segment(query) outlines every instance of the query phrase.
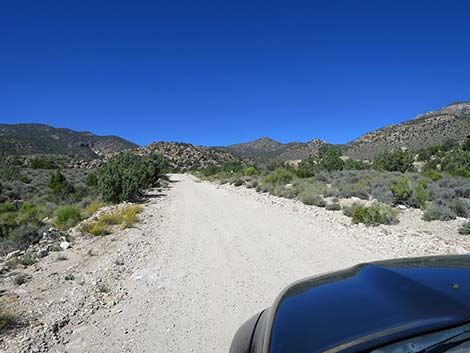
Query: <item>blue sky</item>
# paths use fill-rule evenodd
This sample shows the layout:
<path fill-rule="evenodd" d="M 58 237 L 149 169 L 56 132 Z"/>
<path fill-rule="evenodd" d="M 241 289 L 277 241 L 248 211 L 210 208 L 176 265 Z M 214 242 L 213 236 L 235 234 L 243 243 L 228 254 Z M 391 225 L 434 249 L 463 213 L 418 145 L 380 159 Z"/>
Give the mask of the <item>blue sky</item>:
<path fill-rule="evenodd" d="M 181 141 L 207 145 L 223 145 L 250 140 L 266 135 L 281 141 L 307 141 L 317 137 L 332 143 L 347 142 L 370 130 L 409 119 L 420 113 L 439 108 L 455 101 L 470 100 L 470 3 L 466 1 L 214 1 L 46 1 L 18 1 L 2 1 L 0 8 L 0 117 L 1 123 L 38 122 L 101 134 L 115 134 L 140 144 L 161 140 Z"/>

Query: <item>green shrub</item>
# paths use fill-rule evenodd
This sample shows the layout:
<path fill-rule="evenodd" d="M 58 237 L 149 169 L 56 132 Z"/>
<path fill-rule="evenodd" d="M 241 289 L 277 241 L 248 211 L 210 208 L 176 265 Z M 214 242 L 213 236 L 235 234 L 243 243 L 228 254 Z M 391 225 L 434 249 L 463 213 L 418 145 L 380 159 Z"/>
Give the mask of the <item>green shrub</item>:
<path fill-rule="evenodd" d="M 437 181 L 441 179 L 442 179 L 442 174 L 432 169 L 430 169 L 423 172 L 422 175 L 429 178 L 433 181 Z"/>
<path fill-rule="evenodd" d="M 414 167 L 413 164 L 414 160 L 414 156 L 411 152 L 398 149 L 391 151 L 386 151 L 377 157 L 373 164 L 374 167 L 380 170 L 388 171 L 393 172 L 400 172 L 404 173 L 408 171 L 414 171 Z"/>
<path fill-rule="evenodd" d="M 0 307 L 0 334 L 4 332 L 7 328 L 13 325 L 15 320 L 13 316 L 5 311 L 4 309 Z"/>
<path fill-rule="evenodd" d="M 54 173 L 50 174 L 48 183 L 48 187 L 56 194 L 61 195 L 67 195 L 72 194 L 75 190 L 73 186 L 68 182 L 66 178 L 61 172 L 58 168 Z"/>
<path fill-rule="evenodd" d="M 140 156 L 130 153 L 124 153 L 109 161 L 99 170 L 98 181 L 98 189 L 102 194 L 104 201 L 116 203 L 124 201 L 136 200 L 142 196 L 144 190 L 149 187 L 158 185 L 159 180 L 164 177 L 164 171 L 166 167 L 166 163 L 159 155 Z"/>
<path fill-rule="evenodd" d="M 70 228 L 74 226 L 79 223 L 82 219 L 80 210 L 78 208 L 71 206 L 61 206 L 56 209 L 55 214 L 54 225 L 61 230 L 65 230 Z"/>
<path fill-rule="evenodd" d="M 341 210 L 341 205 L 338 203 L 328 203 L 326 206 L 327 211 L 328 210 L 335 211 Z"/>
<path fill-rule="evenodd" d="M 37 263 L 37 258 L 31 255 L 26 255 L 17 260 L 17 262 L 21 264 L 26 267 L 30 266 L 36 263 Z"/>
<path fill-rule="evenodd" d="M 253 166 L 251 166 L 245 169 L 243 174 L 247 177 L 258 174 L 258 170 Z"/>
<path fill-rule="evenodd" d="M 453 176 L 461 176 L 465 177 L 470 178 L 470 151 L 465 151 L 458 149 L 448 152 L 442 160 L 441 165 L 443 171 Z"/>
<path fill-rule="evenodd" d="M 470 221 L 468 221 L 462 225 L 459 229 L 459 234 L 468 235 L 470 235 Z"/>
<path fill-rule="evenodd" d="M 307 205 L 313 205 L 319 207 L 325 207 L 326 203 L 322 196 L 314 193 L 312 192 L 306 191 L 300 195 L 300 198 L 301 202 Z"/>
<path fill-rule="evenodd" d="M 357 204 L 353 204 L 348 212 L 344 214 L 349 215 L 354 223 L 361 223 L 374 226 L 381 224 L 394 224 L 398 222 L 397 218 L 398 212 L 392 208 L 386 205 L 378 203 L 376 203 L 370 206 L 365 206 Z"/>
<path fill-rule="evenodd" d="M 390 186 L 390 191 L 392 192 L 394 205 L 395 204 L 408 204 L 408 202 L 413 196 L 413 190 L 407 177 L 402 177 L 393 182 Z"/>
<path fill-rule="evenodd" d="M 455 213 L 446 205 L 442 203 L 431 203 L 424 212 L 423 216 L 423 220 L 428 221 L 437 220 L 446 221 L 455 219 L 456 217 Z"/>
<path fill-rule="evenodd" d="M 237 178 L 233 183 L 234 186 L 238 187 L 244 184 L 244 180 L 240 178 Z"/>
<path fill-rule="evenodd" d="M 25 283 L 26 281 L 26 277 L 22 275 L 18 275 L 16 276 L 15 276 L 13 280 L 15 284 L 19 286 Z"/>
<path fill-rule="evenodd" d="M 369 193 L 365 186 L 363 184 L 359 183 L 343 183 L 338 186 L 338 194 L 333 196 L 337 196 L 342 198 L 346 198 L 357 197 L 365 200 L 369 199 Z"/>
<path fill-rule="evenodd" d="M 29 161 L 28 166 L 33 169 L 54 169 L 58 168 L 58 164 L 52 159 L 44 156 L 39 156 L 33 158 Z"/>
<path fill-rule="evenodd" d="M 313 176 L 317 173 L 318 173 L 320 169 L 319 170 L 318 162 L 315 158 L 311 157 L 304 159 L 299 163 L 297 170 L 296 168 L 296 175 L 300 178 L 308 178 Z"/>
<path fill-rule="evenodd" d="M 364 170 L 372 168 L 370 164 L 363 161 L 357 160 L 349 160 L 345 162 L 344 168 L 350 170 Z"/>
<path fill-rule="evenodd" d="M 459 217 L 470 218 L 470 199 L 457 198 L 449 201 L 448 204 L 449 208 Z"/>
<path fill-rule="evenodd" d="M 415 187 L 414 194 L 420 208 L 423 209 L 426 207 L 426 203 L 429 199 L 431 195 L 428 184 L 425 180 L 419 180 Z"/>
<path fill-rule="evenodd" d="M 87 175 L 85 180 L 85 184 L 90 187 L 96 187 L 98 183 L 98 177 L 96 172 L 92 172 Z"/>
<path fill-rule="evenodd" d="M 272 174 L 266 175 L 263 179 L 263 183 L 268 183 L 273 184 L 284 185 L 291 182 L 295 177 L 295 175 L 292 171 L 288 170 L 285 168 L 277 168 Z"/>
<path fill-rule="evenodd" d="M 341 153 L 337 147 L 327 145 L 320 148 L 320 154 L 319 152 L 320 157 L 318 165 L 321 170 L 328 171 L 335 171 L 342 170 L 344 166 L 344 162 L 341 158 Z"/>

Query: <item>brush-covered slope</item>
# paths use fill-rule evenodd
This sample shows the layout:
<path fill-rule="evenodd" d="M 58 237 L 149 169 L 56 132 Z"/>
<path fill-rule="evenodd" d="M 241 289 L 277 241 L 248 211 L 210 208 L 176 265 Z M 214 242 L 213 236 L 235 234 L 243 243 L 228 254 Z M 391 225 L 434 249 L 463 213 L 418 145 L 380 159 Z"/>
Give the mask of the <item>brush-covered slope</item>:
<path fill-rule="evenodd" d="M 43 124 L 0 124 L 0 154 L 8 156 L 25 156 L 41 154 L 74 156 L 85 159 L 95 159 L 108 154 L 119 152 L 124 150 L 139 147 L 135 144 L 116 136 L 101 136 L 95 135 L 90 132 L 78 132 L 70 129 L 62 128 L 56 128 Z"/>
<path fill-rule="evenodd" d="M 387 126 L 383 128 L 370 132 L 343 146 L 345 155 L 357 159 L 373 159 L 379 154 L 387 150 L 398 148 L 407 148 L 411 150 L 416 150 L 441 144 L 448 140 L 460 141 L 465 140 L 470 133 L 470 102 L 459 102 L 447 106 L 438 110 L 419 115 L 413 119 L 399 124 Z"/>

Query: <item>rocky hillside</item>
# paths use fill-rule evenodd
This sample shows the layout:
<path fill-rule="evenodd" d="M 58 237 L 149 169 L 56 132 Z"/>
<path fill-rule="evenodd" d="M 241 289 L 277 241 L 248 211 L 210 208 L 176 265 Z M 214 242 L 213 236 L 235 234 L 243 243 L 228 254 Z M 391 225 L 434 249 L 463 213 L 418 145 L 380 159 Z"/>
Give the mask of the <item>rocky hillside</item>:
<path fill-rule="evenodd" d="M 56 128 L 42 124 L 0 124 L 0 155 L 13 156 L 26 156 L 40 154 L 73 156 L 79 158 L 89 160 L 99 158 L 108 154 L 118 152 L 124 150 L 139 147 L 135 144 L 116 136 L 99 136 L 95 135 L 90 132 L 78 132 L 70 129 L 62 128 Z"/>
<path fill-rule="evenodd" d="M 355 159 L 372 159 L 384 151 L 396 148 L 406 148 L 415 150 L 440 144 L 450 139 L 458 141 L 465 140 L 470 133 L 470 102 L 459 102 L 447 106 L 441 109 L 423 114 L 403 123 L 388 126 L 368 133 L 349 143 L 344 146 L 344 154 Z"/>
<path fill-rule="evenodd" d="M 293 160 L 305 158 L 311 155 L 315 155 L 318 151 L 319 147 L 325 143 L 323 141 L 316 139 L 307 143 L 293 142 L 284 144 L 267 137 L 262 137 L 262 138 L 249 142 L 231 145 L 226 147 L 220 147 L 218 148 L 229 152 L 242 158 L 260 158 L 286 160 Z"/>
<path fill-rule="evenodd" d="M 160 141 L 162 142 L 155 142 L 143 148 L 134 149 L 133 151 L 137 153 L 156 153 L 161 155 L 169 161 L 172 167 L 180 171 L 189 170 L 193 168 L 203 168 L 213 165 L 218 166 L 222 166 L 224 163 L 234 161 L 238 159 L 233 154 L 210 147 L 195 146 L 187 143 L 167 142 Z"/>

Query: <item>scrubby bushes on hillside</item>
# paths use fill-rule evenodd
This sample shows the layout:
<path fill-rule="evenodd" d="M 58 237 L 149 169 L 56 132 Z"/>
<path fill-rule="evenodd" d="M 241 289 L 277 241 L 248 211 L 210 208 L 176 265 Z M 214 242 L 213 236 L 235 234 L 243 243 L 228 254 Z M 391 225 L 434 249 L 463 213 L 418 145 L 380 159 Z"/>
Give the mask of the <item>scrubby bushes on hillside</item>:
<path fill-rule="evenodd" d="M 286 184 L 290 182 L 295 178 L 295 174 L 291 171 L 285 168 L 278 168 L 271 174 L 266 175 L 263 179 L 263 183 L 274 184 Z"/>
<path fill-rule="evenodd" d="M 33 158 L 29 161 L 28 166 L 33 169 L 55 169 L 59 167 L 59 165 L 51 158 L 50 158 L 43 156 L 39 156 Z"/>
<path fill-rule="evenodd" d="M 56 171 L 51 174 L 50 173 L 48 184 L 49 188 L 56 194 L 65 196 L 71 194 L 75 191 L 75 189 L 72 184 L 70 184 L 66 178 L 61 172 L 58 168 Z"/>

